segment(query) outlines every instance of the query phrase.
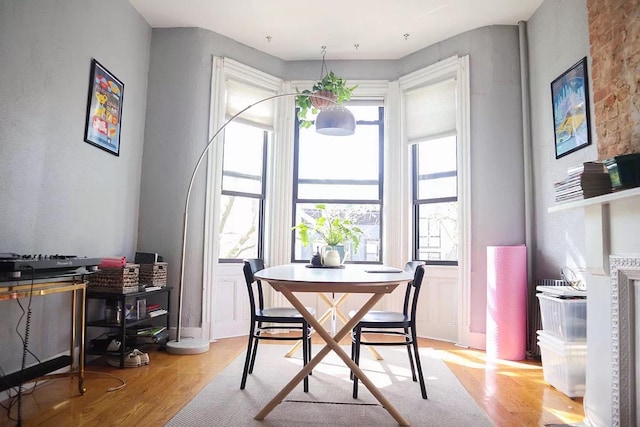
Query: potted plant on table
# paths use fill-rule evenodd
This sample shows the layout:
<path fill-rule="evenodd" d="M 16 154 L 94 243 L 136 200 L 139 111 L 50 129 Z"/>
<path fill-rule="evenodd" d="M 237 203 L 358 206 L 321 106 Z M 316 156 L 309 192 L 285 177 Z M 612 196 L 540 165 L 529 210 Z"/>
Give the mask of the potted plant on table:
<path fill-rule="evenodd" d="M 328 211 L 325 204 L 318 204 L 314 206 L 319 210 L 320 215 L 313 223 L 301 222 L 293 227 L 298 233 L 303 246 L 308 246 L 310 242 L 310 236 L 315 233 L 324 241 L 326 245 L 322 250 L 327 249 L 323 256 L 323 265 L 334 267 L 341 265 L 341 257 L 337 249 L 338 246 L 342 245 L 346 242 L 352 242 L 354 252 L 357 251 L 363 231 L 349 219 L 337 214 Z"/>
<path fill-rule="evenodd" d="M 351 99 L 352 92 L 356 89 L 358 85 L 348 87 L 346 80 L 337 76 L 332 71 L 325 74 L 323 78 L 315 83 L 311 90 L 306 89 L 301 92 L 296 88 L 296 90 L 300 95 L 296 97 L 296 105 L 299 109 L 298 116 L 300 127 L 307 128 L 311 126 L 312 121 L 306 118 L 308 113 L 317 114 L 320 110 L 331 106 L 335 103 L 340 104 Z M 316 94 L 323 97 L 314 96 Z"/>

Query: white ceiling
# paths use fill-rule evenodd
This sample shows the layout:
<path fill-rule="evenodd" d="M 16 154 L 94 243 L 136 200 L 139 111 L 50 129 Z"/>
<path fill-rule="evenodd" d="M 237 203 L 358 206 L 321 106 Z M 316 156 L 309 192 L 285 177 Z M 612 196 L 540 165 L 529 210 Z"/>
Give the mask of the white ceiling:
<path fill-rule="evenodd" d="M 320 0 L 316 3 L 308 3 L 298 0 L 129 0 L 152 27 L 201 27 L 228 37 L 236 41 L 284 60 L 317 60 L 322 58 L 322 46 L 326 46 L 326 60 L 355 59 L 397 59 L 435 43 L 472 29 L 495 24 L 516 25 L 520 21 L 527 21 L 544 0 Z"/>

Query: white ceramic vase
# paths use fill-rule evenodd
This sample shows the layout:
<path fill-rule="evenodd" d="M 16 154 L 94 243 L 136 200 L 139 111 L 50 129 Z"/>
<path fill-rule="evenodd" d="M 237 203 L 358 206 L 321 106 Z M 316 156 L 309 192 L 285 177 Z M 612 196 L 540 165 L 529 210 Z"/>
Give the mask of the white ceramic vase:
<path fill-rule="evenodd" d="M 329 247 L 326 247 L 327 250 L 324 251 L 323 260 L 323 265 L 327 267 L 336 267 L 340 266 L 341 262 L 340 256 L 339 252 Z"/>

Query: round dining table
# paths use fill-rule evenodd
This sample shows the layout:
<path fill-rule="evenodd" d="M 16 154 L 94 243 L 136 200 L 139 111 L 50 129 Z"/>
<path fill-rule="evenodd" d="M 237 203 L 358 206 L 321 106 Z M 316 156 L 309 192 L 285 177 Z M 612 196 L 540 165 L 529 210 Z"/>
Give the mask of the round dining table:
<path fill-rule="evenodd" d="M 383 296 L 390 293 L 401 284 L 410 282 L 414 276 L 403 270 L 380 265 L 369 265 L 349 264 L 334 268 L 310 268 L 304 264 L 288 264 L 266 268 L 255 273 L 255 278 L 265 281 L 284 296 L 301 314 L 314 329 L 326 344 L 283 388 L 254 418 L 258 420 L 264 419 L 322 360 L 330 351 L 334 351 L 397 422 L 403 426 L 409 425 L 406 420 L 342 348 L 339 343 L 357 324 L 367 312 L 371 310 Z M 370 294 L 369 298 L 333 337 L 305 307 L 295 294 L 304 292 L 321 293 L 350 293 Z"/>

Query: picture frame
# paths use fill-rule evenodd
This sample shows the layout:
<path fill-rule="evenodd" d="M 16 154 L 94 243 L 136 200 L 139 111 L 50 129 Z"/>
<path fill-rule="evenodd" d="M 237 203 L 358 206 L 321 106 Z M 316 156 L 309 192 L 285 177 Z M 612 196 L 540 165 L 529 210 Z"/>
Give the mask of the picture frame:
<path fill-rule="evenodd" d="M 589 91 L 588 86 L 587 58 L 584 57 L 554 80 L 551 83 L 552 107 L 554 128 L 555 150 L 556 160 L 587 146 L 591 144 L 590 125 Z"/>
<path fill-rule="evenodd" d="M 89 86 L 86 116 L 84 141 L 116 156 L 120 154 L 120 140 L 122 117 L 122 108 L 124 85 L 120 80 L 96 60 L 92 58 Z"/>

